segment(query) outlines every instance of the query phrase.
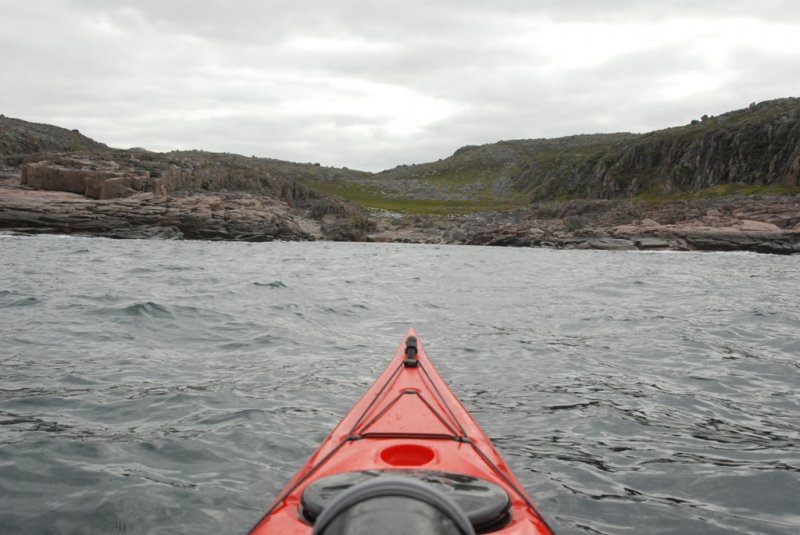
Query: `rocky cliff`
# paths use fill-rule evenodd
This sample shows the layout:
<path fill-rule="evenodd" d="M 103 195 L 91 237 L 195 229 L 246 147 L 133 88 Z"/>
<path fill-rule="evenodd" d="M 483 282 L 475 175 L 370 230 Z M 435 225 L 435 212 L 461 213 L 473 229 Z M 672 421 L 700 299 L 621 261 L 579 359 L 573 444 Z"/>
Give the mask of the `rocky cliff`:
<path fill-rule="evenodd" d="M 69 193 L 50 191 L 38 191 L 9 187 L 4 188 L 0 182 L 0 228 L 12 229 L 18 232 L 50 232 L 99 236 L 115 238 L 158 238 L 245 241 L 312 240 L 316 237 L 314 231 L 288 210 L 285 204 L 268 197 L 239 192 L 228 193 L 185 194 L 156 196 L 152 193 L 142 193 L 127 197 L 109 200 L 97 200 Z"/>
<path fill-rule="evenodd" d="M 797 186 L 800 179 L 800 98 L 791 98 L 750 105 L 749 108 L 714 117 L 704 117 L 687 126 L 647 134 L 626 145 L 607 152 L 586 180 L 602 198 L 612 198 L 632 196 L 640 193 L 655 194 L 668 194 L 680 191 L 696 191 L 720 184 L 732 184 Z"/>
<path fill-rule="evenodd" d="M 235 155 L 192 151 L 155 153 L 140 149 L 113 149 L 70 130 L 0 116 L 0 227 L 31 231 L 76 232 L 118 237 L 169 236 L 173 237 L 240 240 L 309 239 L 359 240 L 374 225 L 360 207 L 344 200 L 320 193 L 300 182 L 300 178 L 359 174 L 348 170 Z"/>
<path fill-rule="evenodd" d="M 796 187 L 800 178 L 800 98 L 788 98 L 754 104 L 747 108 L 714 117 L 705 116 L 688 125 L 639 135 L 624 134 L 596 136 L 588 139 L 570 138 L 540 142 L 539 160 L 551 153 L 560 142 L 566 154 L 545 158 L 544 162 L 532 162 L 525 170 L 510 177 L 517 191 L 531 193 L 534 200 L 562 198 L 621 198 L 642 195 L 664 195 L 679 192 L 693 192 L 720 184 L 777 185 Z"/>

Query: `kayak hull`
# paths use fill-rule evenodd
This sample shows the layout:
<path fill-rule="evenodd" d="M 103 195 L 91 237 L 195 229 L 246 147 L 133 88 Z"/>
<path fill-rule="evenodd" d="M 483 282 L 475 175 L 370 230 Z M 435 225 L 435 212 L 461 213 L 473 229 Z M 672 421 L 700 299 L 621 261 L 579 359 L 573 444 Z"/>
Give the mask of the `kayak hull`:
<path fill-rule="evenodd" d="M 306 535 L 312 532 L 312 527 L 302 515 L 301 500 L 303 489 L 317 480 L 344 472 L 363 470 L 391 471 L 424 470 L 463 474 L 491 482 L 503 488 L 509 496 L 509 517 L 504 526 L 491 532 L 501 534 L 548 534 L 552 533 L 529 496 L 481 428 L 441 377 L 416 338 L 416 331 L 409 329 L 403 342 L 386 368 L 283 489 L 251 533 L 261 535 L 271 533 Z"/>

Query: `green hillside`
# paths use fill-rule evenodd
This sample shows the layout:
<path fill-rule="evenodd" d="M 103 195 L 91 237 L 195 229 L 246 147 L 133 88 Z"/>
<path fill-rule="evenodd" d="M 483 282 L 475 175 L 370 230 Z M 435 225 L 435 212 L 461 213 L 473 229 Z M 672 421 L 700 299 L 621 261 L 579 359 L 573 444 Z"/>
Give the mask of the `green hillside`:
<path fill-rule="evenodd" d="M 551 139 L 503 141 L 486 145 L 462 147 L 451 156 L 436 162 L 401 166 L 379 173 L 357 177 L 319 178 L 308 180 L 308 186 L 340 196 L 369 208 L 414 213 L 444 214 L 509 209 L 528 205 L 532 202 L 583 199 L 643 198 L 647 199 L 691 197 L 769 191 L 796 192 L 800 175 L 800 98 L 787 98 L 760 103 L 715 117 L 701 117 L 688 125 L 642 134 L 627 133 L 580 135 Z"/>

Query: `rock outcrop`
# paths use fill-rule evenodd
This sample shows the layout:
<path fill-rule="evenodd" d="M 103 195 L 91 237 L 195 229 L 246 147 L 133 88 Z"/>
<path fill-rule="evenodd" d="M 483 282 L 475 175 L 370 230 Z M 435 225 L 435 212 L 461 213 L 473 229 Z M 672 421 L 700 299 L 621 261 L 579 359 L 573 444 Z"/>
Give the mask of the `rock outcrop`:
<path fill-rule="evenodd" d="M 531 193 L 538 201 L 559 198 L 625 198 L 640 194 L 661 195 L 684 191 L 696 191 L 721 184 L 776 185 L 794 187 L 800 185 L 800 98 L 787 98 L 754 104 L 748 108 L 713 117 L 705 117 L 688 125 L 642 134 L 613 134 L 512 142 L 518 145 L 516 156 L 509 162 L 522 170 L 511 173 L 511 180 L 517 190 Z"/>
<path fill-rule="evenodd" d="M 242 193 L 213 193 L 186 195 L 165 195 L 157 196 L 152 193 L 139 193 L 125 198 L 97 200 L 62 192 L 33 191 L 20 188 L 5 188 L 0 191 L 0 228 L 12 229 L 18 232 L 50 232 L 122 238 L 165 238 L 245 241 L 306 240 L 316 239 L 314 235 L 303 227 L 288 205 L 268 197 Z"/>
<path fill-rule="evenodd" d="M 197 192 L 216 192 L 239 191 L 271 196 L 292 205 L 321 197 L 316 192 L 293 179 L 272 172 L 260 161 L 253 162 L 242 156 L 205 153 L 186 153 L 162 154 L 139 150 L 107 150 L 100 152 L 76 152 L 45 155 L 37 154 L 18 157 L 21 170 L 21 184 L 38 189 L 76 193 L 97 199 L 120 198 L 143 192 L 151 192 L 159 196 L 178 191 Z"/>
<path fill-rule="evenodd" d="M 596 180 L 600 181 L 600 197 L 609 198 L 634 195 L 641 192 L 672 193 L 679 191 L 696 191 L 719 184 L 771 184 L 794 186 L 800 185 L 800 99 L 793 98 L 754 104 L 747 109 L 697 121 L 688 126 L 655 132 L 645 135 L 616 152 L 607 154 L 603 160 L 603 169 L 596 169 Z"/>
<path fill-rule="evenodd" d="M 119 150 L 92 141 L 73 131 L 0 117 L 0 148 L 12 153 L 0 154 L 0 228 L 29 232 L 65 232 L 117 237 L 177 237 L 189 239 L 222 239 L 260 241 L 276 239 L 309 239 L 360 240 L 375 223 L 356 205 L 318 192 L 300 182 L 298 177 L 338 176 L 344 171 L 313 165 L 198 151 L 155 153 L 141 149 Z"/>
<path fill-rule="evenodd" d="M 121 168 L 112 161 L 101 160 L 97 163 L 91 164 L 87 161 L 62 158 L 58 161 L 46 161 L 23 164 L 20 184 L 43 190 L 61 191 L 81 194 L 94 199 L 111 199 L 128 197 L 137 193 L 150 192 L 157 196 L 165 196 L 167 192 L 163 178 L 151 178 L 150 172 L 145 170 L 139 174 L 134 174 Z"/>
<path fill-rule="evenodd" d="M 602 200 L 547 203 L 518 211 L 443 218 L 386 218 L 368 238 L 378 241 L 402 241 L 432 243 L 462 243 L 471 245 L 616 250 L 732 251 L 736 250 L 778 254 L 800 254 L 800 195 L 760 195 L 652 204 L 639 202 Z"/>

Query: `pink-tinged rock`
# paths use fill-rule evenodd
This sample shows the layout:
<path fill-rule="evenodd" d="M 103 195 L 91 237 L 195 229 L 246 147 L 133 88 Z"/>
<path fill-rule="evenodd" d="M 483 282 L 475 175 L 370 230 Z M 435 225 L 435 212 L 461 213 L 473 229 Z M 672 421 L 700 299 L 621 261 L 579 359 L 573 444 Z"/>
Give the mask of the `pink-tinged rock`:
<path fill-rule="evenodd" d="M 85 182 L 87 175 L 92 172 L 79 169 L 70 169 L 59 167 L 48 167 L 37 164 L 25 164 L 22 168 L 22 176 L 21 183 L 38 189 L 71 192 L 72 193 L 84 194 L 86 189 Z"/>
<path fill-rule="evenodd" d="M 134 188 L 134 180 L 130 177 L 115 177 L 104 180 L 102 183 L 100 199 L 112 199 L 128 197 L 138 192 Z"/>
<path fill-rule="evenodd" d="M 85 182 L 85 188 L 84 195 L 89 198 L 98 199 L 105 198 L 102 196 L 105 182 L 113 178 L 117 178 L 119 174 L 114 172 L 100 171 L 86 171 Z"/>
<path fill-rule="evenodd" d="M 760 221 L 748 220 L 741 220 L 738 226 L 741 231 L 768 232 L 777 232 L 781 231 L 781 228 L 774 224 Z"/>
<path fill-rule="evenodd" d="M 158 178 L 152 180 L 153 186 L 153 194 L 156 196 L 167 196 L 167 191 L 166 186 L 163 180 Z"/>
<path fill-rule="evenodd" d="M 614 235 L 628 236 L 631 235 L 637 235 L 642 233 L 642 227 L 638 225 L 619 225 L 612 228 L 610 232 Z M 652 226 L 647 228 L 653 228 Z"/>

